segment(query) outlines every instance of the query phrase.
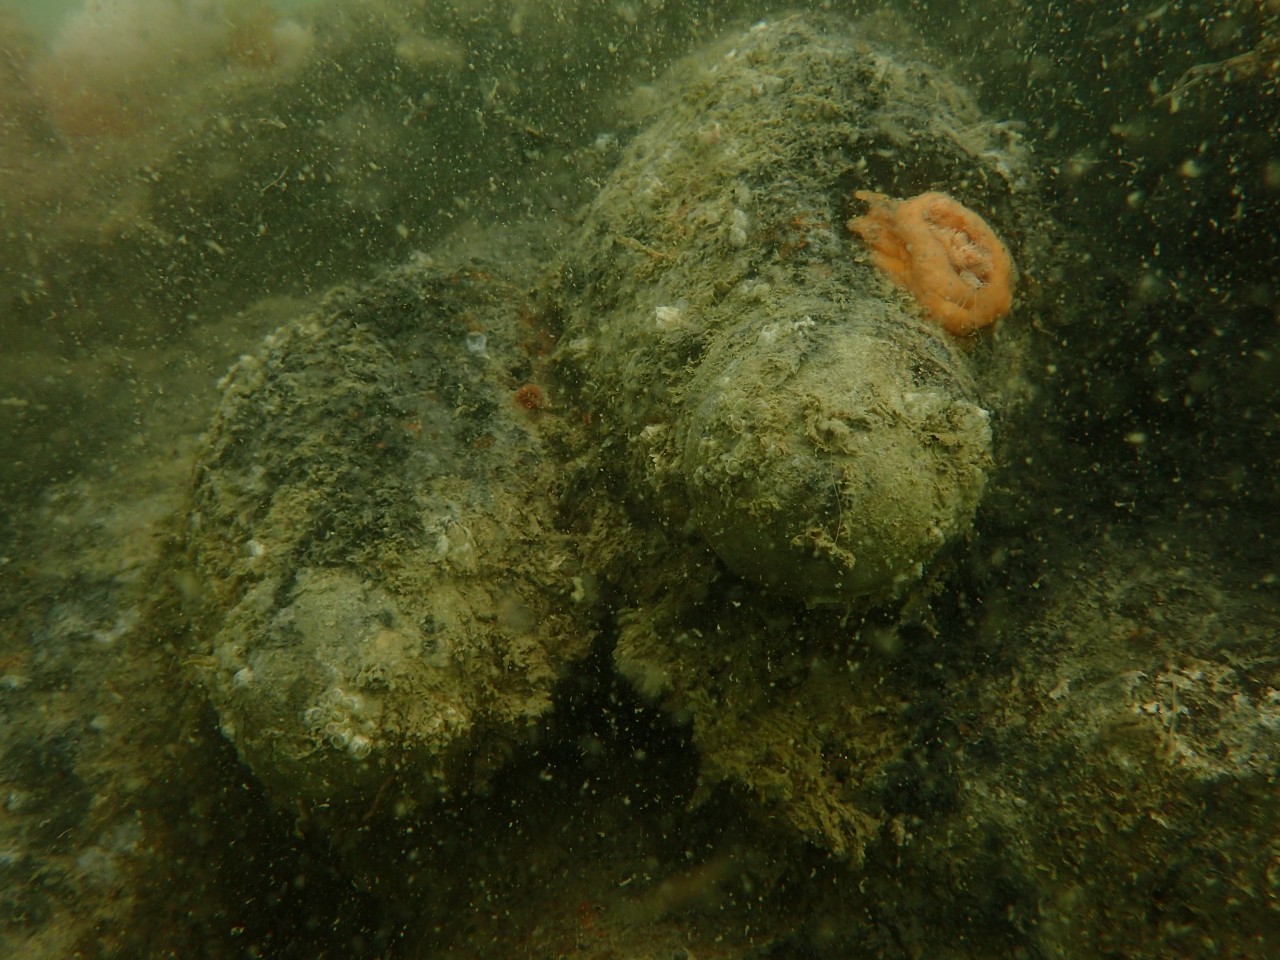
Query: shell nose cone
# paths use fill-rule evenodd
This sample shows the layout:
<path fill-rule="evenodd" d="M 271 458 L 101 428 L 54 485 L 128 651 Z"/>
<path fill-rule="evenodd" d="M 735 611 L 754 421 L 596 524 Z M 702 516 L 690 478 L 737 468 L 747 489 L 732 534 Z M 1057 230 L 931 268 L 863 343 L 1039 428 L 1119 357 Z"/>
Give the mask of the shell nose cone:
<path fill-rule="evenodd" d="M 962 357 L 912 317 L 880 315 L 873 323 L 835 317 L 785 339 L 771 332 L 771 350 L 750 350 L 749 338 L 735 338 L 737 348 L 707 360 L 717 371 L 692 414 L 686 448 L 688 487 L 692 513 L 704 536 L 731 569 L 770 588 L 811 602 L 888 602 L 905 592 L 939 551 L 969 530 L 991 463 L 991 430 L 987 413 L 978 403 Z"/>

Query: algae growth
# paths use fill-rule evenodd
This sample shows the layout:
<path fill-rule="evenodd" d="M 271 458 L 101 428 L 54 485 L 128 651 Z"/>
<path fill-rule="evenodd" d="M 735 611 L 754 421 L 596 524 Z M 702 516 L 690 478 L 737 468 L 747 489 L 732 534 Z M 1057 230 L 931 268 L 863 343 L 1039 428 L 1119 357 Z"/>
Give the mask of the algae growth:
<path fill-rule="evenodd" d="M 831 955 L 1008 957 L 1271 956 L 1277 942 L 1278 612 L 1274 572 L 1276 375 L 1274 9 L 1173 3 L 1138 12 L 1055 8 L 1012 24 L 995 4 L 780 12 L 747 4 L 347 4 L 277 13 L 249 4 L 138 2 L 88 10 L 47 45 L 6 22 L 2 275 L 6 280 L 5 625 L 0 637 L 5 904 L 0 937 L 11 956 Z M 1011 312 L 974 337 L 952 337 L 882 275 L 848 220 L 862 213 L 856 192 L 905 197 L 941 190 L 978 212 L 1008 247 L 1020 275 Z M 150 9 L 154 31 L 189 34 L 184 56 L 77 85 L 65 52 L 93 30 L 148 48 L 127 26 Z M 87 115 L 85 97 L 105 89 L 115 99 Z"/>

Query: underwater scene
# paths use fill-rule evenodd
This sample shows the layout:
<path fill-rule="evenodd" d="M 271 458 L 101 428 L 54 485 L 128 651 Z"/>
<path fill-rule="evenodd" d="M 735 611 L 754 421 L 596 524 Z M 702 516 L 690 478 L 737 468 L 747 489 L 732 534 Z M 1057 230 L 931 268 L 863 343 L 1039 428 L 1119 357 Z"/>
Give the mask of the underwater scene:
<path fill-rule="evenodd" d="M 1280 1 L 476 0 L 0 0 L 0 956 L 7 958 L 405 958 L 1051 960 L 1280 957 Z"/>

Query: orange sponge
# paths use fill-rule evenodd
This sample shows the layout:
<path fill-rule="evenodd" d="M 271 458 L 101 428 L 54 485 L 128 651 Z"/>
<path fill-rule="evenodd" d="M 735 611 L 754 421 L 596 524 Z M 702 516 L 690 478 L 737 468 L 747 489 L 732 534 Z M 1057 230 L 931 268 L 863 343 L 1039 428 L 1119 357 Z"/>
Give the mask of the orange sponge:
<path fill-rule="evenodd" d="M 867 213 L 849 221 L 847 226 L 870 246 L 872 263 L 891 277 L 900 286 L 910 292 L 927 316 L 956 336 L 966 336 L 1004 316 L 1011 307 L 1015 269 L 1008 251 L 983 218 L 944 193 L 930 192 L 902 201 L 869 191 L 855 191 L 855 197 L 868 203 Z"/>

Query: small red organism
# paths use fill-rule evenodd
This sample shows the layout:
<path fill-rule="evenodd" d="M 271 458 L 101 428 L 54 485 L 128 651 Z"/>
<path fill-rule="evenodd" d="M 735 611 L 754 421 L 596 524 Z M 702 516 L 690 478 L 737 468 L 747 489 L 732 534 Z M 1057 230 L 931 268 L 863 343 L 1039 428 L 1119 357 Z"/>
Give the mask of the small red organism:
<path fill-rule="evenodd" d="M 515 391 L 513 398 L 516 405 L 530 412 L 537 412 L 543 410 L 546 406 L 546 397 L 541 387 L 536 384 L 530 383 L 520 387 Z"/>

